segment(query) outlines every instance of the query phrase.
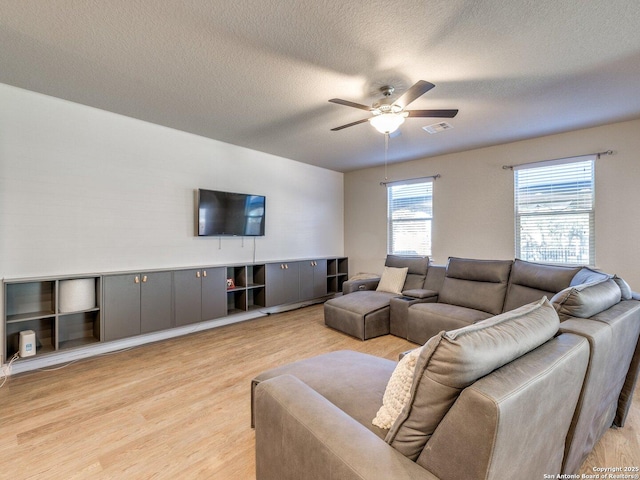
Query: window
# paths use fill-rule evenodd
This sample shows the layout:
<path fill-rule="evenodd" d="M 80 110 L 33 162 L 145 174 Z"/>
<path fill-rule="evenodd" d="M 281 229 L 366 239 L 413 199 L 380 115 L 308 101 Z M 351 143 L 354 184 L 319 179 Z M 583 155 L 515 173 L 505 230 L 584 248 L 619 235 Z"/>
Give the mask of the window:
<path fill-rule="evenodd" d="M 388 209 L 388 253 L 398 255 L 431 255 L 431 229 L 433 213 L 432 202 L 433 180 L 418 179 L 410 181 L 387 183 Z"/>
<path fill-rule="evenodd" d="M 538 262 L 583 265 L 595 265 L 594 216 L 594 173 L 595 155 L 514 167 L 516 236 L 516 256 L 521 259 Z"/>

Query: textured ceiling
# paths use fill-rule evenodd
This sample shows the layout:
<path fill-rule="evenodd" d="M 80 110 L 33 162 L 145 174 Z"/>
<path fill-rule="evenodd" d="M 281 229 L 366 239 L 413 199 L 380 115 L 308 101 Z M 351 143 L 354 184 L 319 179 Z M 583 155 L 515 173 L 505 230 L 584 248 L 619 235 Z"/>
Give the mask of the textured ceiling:
<path fill-rule="evenodd" d="M 0 82 L 341 172 L 384 163 L 384 137 L 366 123 L 332 133 L 331 128 L 367 117 L 367 112 L 327 102 L 335 97 L 369 105 L 380 97 L 375 88 L 391 82 L 399 94 L 420 78 L 434 83 L 436 87 L 410 105 L 412 109 L 460 109 L 457 117 L 448 121 L 454 128 L 431 136 L 421 128 L 441 119 L 409 118 L 389 143 L 389 162 L 403 161 L 640 117 L 640 2 L 636 0 L 386 0 L 163 0 L 0 0 Z"/>

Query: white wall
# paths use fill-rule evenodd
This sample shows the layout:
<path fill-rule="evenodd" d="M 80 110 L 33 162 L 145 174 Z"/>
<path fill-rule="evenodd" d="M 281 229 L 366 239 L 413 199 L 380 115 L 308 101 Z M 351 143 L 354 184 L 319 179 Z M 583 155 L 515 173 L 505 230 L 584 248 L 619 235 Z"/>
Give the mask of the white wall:
<path fill-rule="evenodd" d="M 615 155 L 602 157 L 596 164 L 596 266 L 610 273 L 617 273 L 628 281 L 635 290 L 640 291 L 640 216 L 636 213 L 640 201 L 640 120 L 636 120 L 534 139 L 388 166 L 388 179 L 394 180 L 439 174 L 443 175 L 434 184 L 433 260 L 444 264 L 449 256 L 495 259 L 511 259 L 515 256 L 513 197 L 513 173 L 502 166 L 610 150 L 614 150 Z M 351 172 L 345 175 L 345 253 L 349 258 L 351 272 L 381 272 L 386 252 L 386 190 L 378 184 L 384 177 L 383 167 Z M 440 135 L 456 135 L 455 129 Z"/>
<path fill-rule="evenodd" d="M 0 259 L 0 277 L 7 278 L 252 262 L 292 259 L 343 255 L 343 174 L 201 137 L 84 106 L 0 84 Z M 194 191 L 199 188 L 266 195 L 266 237 L 254 238 L 200 238 L 195 236 Z"/>

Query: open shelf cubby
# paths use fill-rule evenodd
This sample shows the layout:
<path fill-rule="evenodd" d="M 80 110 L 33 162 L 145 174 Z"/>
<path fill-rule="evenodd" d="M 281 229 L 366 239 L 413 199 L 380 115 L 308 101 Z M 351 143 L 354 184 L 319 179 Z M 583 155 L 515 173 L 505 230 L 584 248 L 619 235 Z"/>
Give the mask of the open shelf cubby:
<path fill-rule="evenodd" d="M 6 317 L 7 323 L 41 318 L 55 314 L 55 281 L 35 281 L 31 282 L 15 283 L 6 285 Z"/>
<path fill-rule="evenodd" d="M 241 312 L 246 311 L 247 292 L 246 289 L 235 289 L 237 290 L 227 291 L 227 314 L 232 314 Z"/>
<path fill-rule="evenodd" d="M 94 308 L 93 310 L 63 315 L 59 316 L 58 323 L 58 349 L 77 347 L 99 342 L 100 340 L 100 311 Z"/>
<path fill-rule="evenodd" d="M 243 288 L 247 286 L 246 266 L 232 266 L 227 268 L 227 288 L 230 290 Z"/>
<path fill-rule="evenodd" d="M 254 310 L 264 308 L 266 304 L 266 296 L 265 289 L 264 285 L 262 286 L 255 286 L 247 290 L 247 310 Z"/>
<path fill-rule="evenodd" d="M 6 324 L 6 358 L 10 359 L 13 355 L 19 351 L 19 340 L 21 331 L 32 330 L 36 336 L 36 355 L 53 352 L 56 348 L 55 329 L 55 316 L 41 318 L 9 323 Z"/>
<path fill-rule="evenodd" d="M 247 287 L 264 287 L 266 275 L 265 277 L 266 266 L 262 264 L 260 265 L 248 265 L 246 279 L 247 277 Z"/>

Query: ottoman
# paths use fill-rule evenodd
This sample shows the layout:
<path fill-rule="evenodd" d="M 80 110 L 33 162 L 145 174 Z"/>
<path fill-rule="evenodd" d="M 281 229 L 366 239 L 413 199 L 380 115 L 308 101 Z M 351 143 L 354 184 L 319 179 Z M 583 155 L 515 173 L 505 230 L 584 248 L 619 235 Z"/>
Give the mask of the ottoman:
<path fill-rule="evenodd" d="M 386 431 L 374 426 L 371 422 L 380 407 L 387 384 L 398 362 L 354 351 L 339 350 L 300 360 L 265 371 L 253 378 L 251 382 L 251 428 L 255 425 L 254 390 L 259 383 L 281 375 L 291 375 L 297 378 L 382 438 L 386 436 Z"/>
<path fill-rule="evenodd" d="M 390 293 L 365 290 L 355 292 L 328 300 L 324 305 L 324 311 L 325 325 L 360 339 L 365 340 L 390 333 L 390 300 L 401 295 Z"/>

